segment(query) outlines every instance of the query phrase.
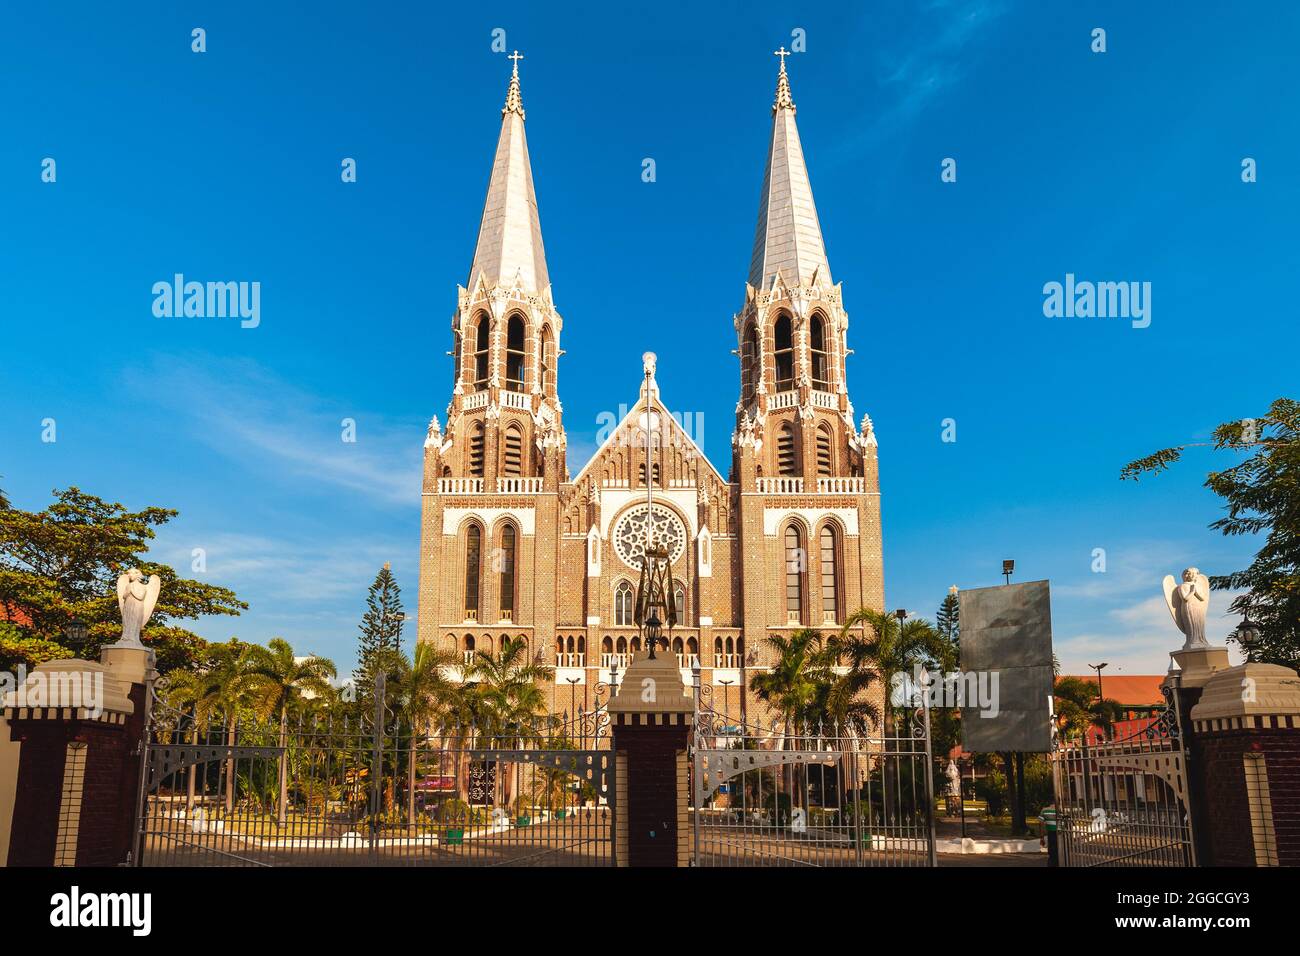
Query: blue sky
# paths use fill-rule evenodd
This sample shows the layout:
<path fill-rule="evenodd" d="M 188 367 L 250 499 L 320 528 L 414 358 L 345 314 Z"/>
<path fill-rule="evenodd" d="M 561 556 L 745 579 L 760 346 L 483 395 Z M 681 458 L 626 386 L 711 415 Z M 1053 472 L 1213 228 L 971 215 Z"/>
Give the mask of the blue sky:
<path fill-rule="evenodd" d="M 193 547 L 207 550 L 207 579 L 232 587 L 252 605 L 244 616 L 199 622 L 206 638 L 280 636 L 350 667 L 366 586 L 389 559 L 415 611 L 421 442 L 431 413 L 443 417 L 451 382 L 449 320 L 471 259 L 510 63 L 490 49 L 495 27 L 519 50 L 528 132 L 553 289 L 567 324 L 559 380 L 574 475 L 594 449 L 599 414 L 635 400 L 642 351 L 655 349 L 665 401 L 703 416 L 705 453 L 726 474 L 738 379 L 731 317 L 742 306 L 777 69 L 771 51 L 804 29 L 808 47 L 788 67 L 830 262 L 850 313 L 850 397 L 873 418 L 880 443 L 887 603 L 930 615 L 949 587 L 998 584 L 1001 559 L 1015 557 L 1018 580 L 1051 579 L 1057 652 L 1068 672 L 1104 658 L 1117 673 L 1161 673 L 1178 638 L 1159 595 L 1159 578 L 1192 562 L 1210 574 L 1244 567 L 1254 548 L 1208 530 L 1219 504 L 1200 482 L 1225 457 L 1194 450 L 1177 470 L 1137 485 L 1117 480 L 1123 463 L 1168 444 L 1205 438 L 1219 421 L 1259 414 L 1272 398 L 1296 392 L 1297 73 L 1300 9 L 1291 4 L 1069 4 L 952 0 L 946 3 L 641 5 L 619 10 L 494 3 L 447 11 L 424 4 L 80 4 L 10 7 L 0 30 L 0 303 L 6 356 L 0 364 L 0 481 L 19 507 L 43 508 L 53 487 L 72 484 L 127 505 L 179 508 L 153 552 L 185 572 Z M 154 318 L 150 287 L 179 271 L 194 279 L 260 281 L 262 324 Z M 1042 286 L 1069 273 L 1085 279 L 1152 283 L 1152 322 L 1044 318 Z M 1234 625 L 1217 594 L 1209 631 L 1218 640 Z M 340 183 L 341 158 L 357 159 L 358 182 Z M 1258 183 L 1241 182 L 1242 158 L 1258 160 Z M 1107 53 L 1090 52 L 1092 28 L 1107 29 Z M 207 53 L 190 52 L 194 26 L 207 29 Z M 939 181 L 944 157 L 957 159 L 957 183 Z M 341 419 L 356 419 L 357 443 L 340 441 Z M 57 160 L 57 183 L 40 182 L 43 158 Z M 940 441 L 943 419 L 957 420 L 957 442 Z M 57 421 L 57 442 L 41 442 L 42 419 Z M 657 182 L 641 182 L 644 158 L 656 160 Z M 1094 548 L 1106 549 L 1106 573 L 1092 572 Z"/>

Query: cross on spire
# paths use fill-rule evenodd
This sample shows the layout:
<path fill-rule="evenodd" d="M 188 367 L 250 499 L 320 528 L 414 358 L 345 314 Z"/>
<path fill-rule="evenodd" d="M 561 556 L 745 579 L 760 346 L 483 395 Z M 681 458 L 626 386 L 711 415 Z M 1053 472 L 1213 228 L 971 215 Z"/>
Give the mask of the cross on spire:
<path fill-rule="evenodd" d="M 518 76 L 518 61 L 523 59 L 525 57 L 516 50 L 506 57 L 513 61 L 513 75 Z"/>
<path fill-rule="evenodd" d="M 785 56 L 792 55 L 791 51 L 787 51 L 782 44 L 782 47 L 772 53 L 780 58 L 780 72 L 785 74 Z"/>

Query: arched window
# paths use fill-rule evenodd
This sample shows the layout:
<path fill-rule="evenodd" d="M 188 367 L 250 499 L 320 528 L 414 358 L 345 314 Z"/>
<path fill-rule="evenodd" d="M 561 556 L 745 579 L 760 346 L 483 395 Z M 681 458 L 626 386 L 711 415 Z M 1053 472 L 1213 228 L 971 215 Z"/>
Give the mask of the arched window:
<path fill-rule="evenodd" d="M 833 439 L 829 429 L 824 425 L 818 428 L 816 440 L 817 468 L 818 476 L 829 477 L 833 475 L 834 463 L 832 445 Z"/>
<path fill-rule="evenodd" d="M 485 472 L 485 432 L 484 425 L 481 420 L 477 420 L 470 425 L 468 448 L 468 472 L 471 477 L 483 477 Z"/>
<path fill-rule="evenodd" d="M 824 622 L 836 622 L 839 618 L 837 579 L 838 579 L 836 538 L 835 531 L 829 526 L 824 526 L 821 531 L 820 538 L 821 592 Z"/>
<path fill-rule="evenodd" d="M 674 588 L 674 601 L 676 613 L 676 625 L 683 625 L 689 620 L 686 599 L 686 593 L 682 583 L 677 583 Z"/>
<path fill-rule="evenodd" d="M 614 597 L 615 613 L 615 626 L 633 626 L 633 588 L 627 581 L 621 581 L 616 589 Z"/>
<path fill-rule="evenodd" d="M 464 639 L 464 651 L 471 655 L 475 650 L 475 638 L 471 635 L 466 635 Z"/>
<path fill-rule="evenodd" d="M 541 370 L 540 381 L 544 396 L 555 397 L 555 380 L 556 360 L 554 336 L 549 325 L 543 327 L 541 334 Z"/>
<path fill-rule="evenodd" d="M 626 654 L 628 649 L 628 643 L 626 637 L 621 636 L 617 639 L 616 646 L 616 652 L 619 654 Z"/>
<path fill-rule="evenodd" d="M 506 389 L 517 392 L 523 391 L 524 381 L 524 363 L 525 355 L 524 346 L 525 331 L 523 319 L 518 314 L 510 315 L 507 326 L 506 359 Z"/>
<path fill-rule="evenodd" d="M 507 476 L 517 476 L 523 474 L 523 444 L 522 433 L 517 425 L 510 425 L 504 435 L 503 450 L 502 473 Z"/>
<path fill-rule="evenodd" d="M 478 620 L 480 592 L 481 541 L 481 530 L 478 525 L 471 524 L 467 530 L 466 535 L 465 564 L 465 585 L 464 598 L 465 620 Z"/>
<path fill-rule="evenodd" d="M 684 653 L 684 644 L 681 638 L 679 637 L 672 640 L 672 652 L 680 656 Z"/>
<path fill-rule="evenodd" d="M 487 314 L 481 314 L 475 330 L 474 349 L 474 390 L 482 390 L 488 388 L 490 373 L 489 364 L 490 342 L 490 335 L 489 320 Z"/>
<path fill-rule="evenodd" d="M 461 376 L 462 366 L 462 360 L 463 340 L 459 331 L 453 333 L 453 350 L 454 372 L 454 381 L 459 382 Z"/>
<path fill-rule="evenodd" d="M 698 655 L 699 648 L 697 639 L 694 637 L 687 638 L 687 653 L 693 656 Z"/>
<path fill-rule="evenodd" d="M 506 524 L 502 530 L 500 550 L 500 620 L 512 621 L 515 601 L 515 580 L 516 532 L 512 525 Z"/>
<path fill-rule="evenodd" d="M 786 423 L 781 428 L 778 434 L 776 447 L 778 472 L 779 476 L 796 476 L 799 472 L 798 462 L 795 452 L 795 439 L 793 429 L 790 424 Z"/>
<path fill-rule="evenodd" d="M 778 392 L 790 390 L 794 388 L 794 356 L 791 318 L 783 313 L 777 320 L 775 327 L 775 344 L 776 388 Z"/>
<path fill-rule="evenodd" d="M 806 565 L 806 555 L 802 546 L 799 530 L 793 523 L 786 527 L 784 538 L 787 621 L 791 623 L 801 623 L 803 616 L 803 578 Z"/>
<path fill-rule="evenodd" d="M 659 462 L 654 462 L 652 466 L 652 472 L 654 484 L 659 487 L 662 487 L 660 468 Z M 639 474 L 638 472 L 639 483 L 643 488 L 646 484 L 646 467 L 643 461 L 639 466 Z"/>
<path fill-rule="evenodd" d="M 825 319 L 820 313 L 816 313 L 811 317 L 810 340 L 812 375 L 812 384 L 815 389 L 824 390 L 829 390 L 827 347 L 826 349 Z"/>
<path fill-rule="evenodd" d="M 746 328 L 742 341 L 742 351 L 741 355 L 743 400 L 748 403 L 754 397 L 761 372 L 760 354 L 756 327 L 752 323 Z"/>

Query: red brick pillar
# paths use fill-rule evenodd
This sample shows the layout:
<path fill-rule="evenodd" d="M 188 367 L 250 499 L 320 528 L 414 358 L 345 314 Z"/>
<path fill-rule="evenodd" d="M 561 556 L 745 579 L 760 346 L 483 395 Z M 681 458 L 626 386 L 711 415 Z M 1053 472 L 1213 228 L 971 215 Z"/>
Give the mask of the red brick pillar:
<path fill-rule="evenodd" d="M 693 701 L 686 694 L 675 656 L 662 648 L 652 661 L 646 651 L 637 656 L 625 672 L 618 692 L 608 705 L 612 723 L 616 773 L 615 828 L 615 851 L 617 866 L 669 867 L 690 865 L 691 839 L 688 811 L 689 794 L 688 747 Z"/>
<path fill-rule="evenodd" d="M 1249 663 L 1217 671 L 1204 685 L 1190 716 L 1193 759 L 1189 760 L 1192 798 L 1204 802 L 1196 816 L 1204 866 L 1300 866 L 1300 675 L 1288 668 L 1269 664 Z"/>
<path fill-rule="evenodd" d="M 102 664 L 73 659 L 47 662 L 38 666 L 5 702 L 4 713 L 10 739 L 20 744 L 13 818 L 0 824 L 9 827 L 7 866 L 111 866 L 127 862 L 133 841 L 141 754 L 137 751 L 143 732 L 151 652 L 142 649 L 106 648 Z"/>

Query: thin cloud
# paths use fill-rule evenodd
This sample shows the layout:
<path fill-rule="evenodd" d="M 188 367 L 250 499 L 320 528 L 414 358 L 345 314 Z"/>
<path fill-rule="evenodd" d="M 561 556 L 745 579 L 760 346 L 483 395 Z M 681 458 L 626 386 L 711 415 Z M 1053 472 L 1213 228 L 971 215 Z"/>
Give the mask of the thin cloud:
<path fill-rule="evenodd" d="M 146 371 L 128 370 L 126 386 L 153 405 L 162 404 L 176 415 L 175 429 L 198 438 L 253 471 L 262 471 L 270 475 L 304 477 L 362 494 L 380 504 L 413 507 L 419 503 L 422 435 L 417 429 L 393 426 L 380 415 L 343 410 L 340 406 L 283 381 L 251 361 L 207 360 L 202 364 L 160 355 Z M 341 440 L 344 417 L 356 421 L 356 442 Z"/>

